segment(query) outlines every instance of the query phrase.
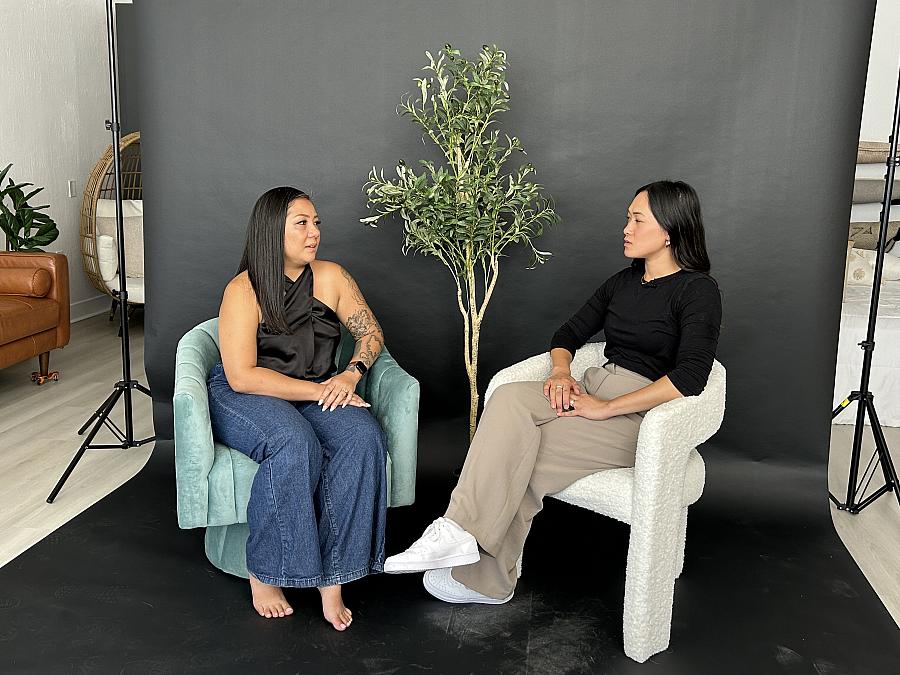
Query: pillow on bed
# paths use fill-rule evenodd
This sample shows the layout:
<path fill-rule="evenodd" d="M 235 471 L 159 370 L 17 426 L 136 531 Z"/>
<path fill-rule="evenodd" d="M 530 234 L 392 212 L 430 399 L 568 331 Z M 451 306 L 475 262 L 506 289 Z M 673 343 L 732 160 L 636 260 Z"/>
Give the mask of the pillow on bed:
<path fill-rule="evenodd" d="M 890 150 L 889 143 L 878 141 L 864 141 L 860 140 L 858 144 L 857 164 L 867 164 L 876 163 L 885 164 Z"/>
<path fill-rule="evenodd" d="M 852 204 L 863 204 L 878 203 L 880 212 L 880 206 L 883 199 L 886 182 L 883 177 L 876 179 L 863 179 L 857 178 L 854 182 L 854 188 L 852 198 Z M 892 200 L 900 197 L 900 179 L 895 174 L 894 186 L 892 192 Z M 900 207 L 893 207 L 899 209 L 900 211 Z"/>
<path fill-rule="evenodd" d="M 853 248 L 850 252 L 849 258 L 847 262 L 845 282 L 848 285 L 872 285 L 874 278 L 874 268 L 866 256 L 858 248 Z"/>
<path fill-rule="evenodd" d="M 882 281 L 892 281 L 900 280 L 900 258 L 890 255 L 885 255 L 882 271 Z M 872 278 L 874 278 L 874 268 L 876 260 L 877 252 L 873 250 L 860 250 L 854 249 L 854 252 L 866 260 L 872 269 Z"/>
<path fill-rule="evenodd" d="M 849 227 L 849 239 L 853 240 L 855 249 L 864 249 L 873 250 L 877 247 L 877 243 L 880 230 L 880 222 L 850 222 Z M 895 238 L 900 230 L 900 221 L 893 221 L 888 223 L 888 239 L 889 241 Z"/>

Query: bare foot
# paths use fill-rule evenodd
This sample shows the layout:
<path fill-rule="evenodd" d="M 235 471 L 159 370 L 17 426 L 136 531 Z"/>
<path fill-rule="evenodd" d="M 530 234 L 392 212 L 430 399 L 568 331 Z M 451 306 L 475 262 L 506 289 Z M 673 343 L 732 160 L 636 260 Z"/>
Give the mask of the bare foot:
<path fill-rule="evenodd" d="M 275 618 L 288 616 L 292 614 L 293 610 L 286 600 L 281 588 L 263 583 L 257 579 L 251 574 L 249 578 L 252 592 L 253 605 L 257 612 L 262 616 L 266 618 Z"/>
<path fill-rule="evenodd" d="M 323 612 L 325 619 L 331 623 L 336 630 L 341 631 L 345 630 L 352 622 L 352 612 L 347 608 L 343 604 L 340 585 L 333 585 L 335 586 L 322 587 L 318 588 L 322 598 Z"/>

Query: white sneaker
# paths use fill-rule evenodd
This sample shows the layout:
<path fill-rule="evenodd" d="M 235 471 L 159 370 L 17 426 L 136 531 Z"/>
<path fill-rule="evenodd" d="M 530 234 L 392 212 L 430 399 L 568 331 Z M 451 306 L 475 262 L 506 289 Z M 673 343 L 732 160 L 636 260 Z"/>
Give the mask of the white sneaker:
<path fill-rule="evenodd" d="M 388 557 L 385 561 L 383 570 L 387 573 L 400 573 L 419 572 L 434 569 L 471 564 L 480 561 L 477 541 L 473 536 L 452 520 L 440 516 L 429 525 L 421 537 L 404 552 Z"/>
<path fill-rule="evenodd" d="M 504 599 L 497 599 L 489 597 L 469 588 L 452 577 L 450 568 L 428 570 L 424 575 L 423 582 L 424 587 L 432 596 L 445 602 L 454 603 L 503 604 L 512 599 L 514 592 Z"/>

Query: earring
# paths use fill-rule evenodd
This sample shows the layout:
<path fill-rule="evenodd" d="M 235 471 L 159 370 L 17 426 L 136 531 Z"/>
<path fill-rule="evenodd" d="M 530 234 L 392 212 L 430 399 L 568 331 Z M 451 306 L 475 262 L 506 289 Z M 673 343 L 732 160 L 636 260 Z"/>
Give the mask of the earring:
<path fill-rule="evenodd" d="M 668 240 L 666 240 L 665 244 L 666 246 L 670 246 L 670 241 Z"/>

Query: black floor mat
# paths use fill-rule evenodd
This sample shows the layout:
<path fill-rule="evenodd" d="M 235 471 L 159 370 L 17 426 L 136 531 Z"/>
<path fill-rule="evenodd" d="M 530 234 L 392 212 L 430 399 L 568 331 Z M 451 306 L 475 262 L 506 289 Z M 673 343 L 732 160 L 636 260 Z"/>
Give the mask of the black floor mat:
<path fill-rule="evenodd" d="M 297 613 L 289 619 L 264 620 L 252 610 L 247 582 L 216 571 L 204 558 L 201 530 L 181 531 L 176 526 L 172 443 L 159 443 L 147 466 L 137 477 L 0 570 L 0 671 L 29 673 L 80 672 L 158 673 L 197 672 L 407 673 L 568 672 L 627 673 L 894 673 L 900 660 L 900 632 L 834 533 L 826 504 L 824 472 L 721 460 L 723 450 L 709 448 L 706 494 L 691 510 L 684 575 L 677 581 L 671 647 L 642 665 L 630 661 L 622 651 L 622 613 L 628 528 L 623 524 L 550 499 L 537 519 L 525 549 L 524 574 L 512 602 L 502 606 L 454 606 L 432 599 L 421 586 L 421 575 L 377 575 L 345 586 L 345 600 L 354 612 L 353 627 L 341 635 L 323 621 L 316 590 L 287 591 Z M 454 481 L 449 472 L 462 456 L 458 436 L 465 433 L 465 422 L 458 420 L 422 424 L 417 505 L 389 510 L 388 554 L 404 549 L 444 507 Z"/>

